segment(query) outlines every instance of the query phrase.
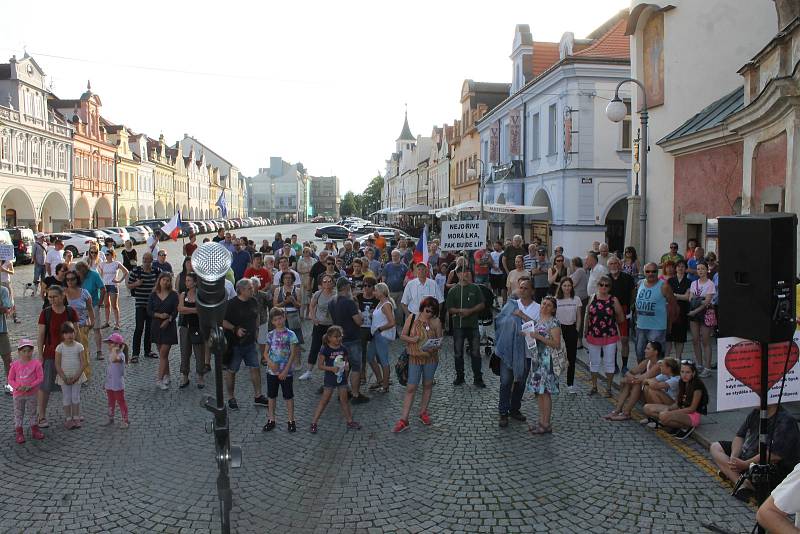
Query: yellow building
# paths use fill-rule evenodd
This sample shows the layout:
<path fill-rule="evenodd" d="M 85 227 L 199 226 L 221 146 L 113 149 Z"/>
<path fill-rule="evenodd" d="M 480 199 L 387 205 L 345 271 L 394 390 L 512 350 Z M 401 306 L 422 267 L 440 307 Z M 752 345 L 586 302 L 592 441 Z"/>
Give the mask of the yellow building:
<path fill-rule="evenodd" d="M 207 211 L 208 217 L 212 218 L 220 216 L 220 209 L 215 205 L 222 189 L 220 183 L 220 172 L 218 168 L 209 166 L 209 197 Z"/>
<path fill-rule="evenodd" d="M 168 152 L 163 135 L 161 135 L 158 140 L 148 139 L 147 143 L 150 163 L 155 164 L 154 175 L 154 195 L 155 199 L 154 212 L 154 218 L 168 218 L 173 216 L 175 211 L 175 203 L 174 168 Z"/>
<path fill-rule="evenodd" d="M 173 164 L 174 174 L 174 178 L 173 182 L 174 188 L 173 192 L 174 204 L 174 210 L 167 216 L 172 217 L 176 211 L 180 210 L 182 218 L 189 219 L 189 177 L 188 173 L 190 165 L 196 165 L 192 158 L 183 156 L 181 143 L 177 142 L 174 148 L 167 149 Z"/>
<path fill-rule="evenodd" d="M 131 133 L 124 125 L 105 125 L 108 142 L 116 146 L 116 158 L 115 156 L 117 197 L 116 205 L 117 225 L 126 226 L 141 218 L 138 213 L 137 183 L 138 171 L 138 165 L 130 148 L 129 141 Z"/>

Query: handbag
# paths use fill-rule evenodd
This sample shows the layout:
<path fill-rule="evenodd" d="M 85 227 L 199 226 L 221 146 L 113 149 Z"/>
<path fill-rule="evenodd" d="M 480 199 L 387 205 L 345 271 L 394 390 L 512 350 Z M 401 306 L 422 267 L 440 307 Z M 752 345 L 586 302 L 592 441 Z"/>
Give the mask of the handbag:
<path fill-rule="evenodd" d="M 496 376 L 500 376 L 501 363 L 502 363 L 501 359 L 498 355 L 493 352 L 490 357 L 489 364 L 490 369 Z"/>
<path fill-rule="evenodd" d="M 706 327 L 712 328 L 717 325 L 717 319 L 715 311 L 713 308 L 707 308 L 703 317 L 703 321 Z"/>
<path fill-rule="evenodd" d="M 567 354 L 563 334 L 560 340 L 560 345 L 558 349 L 550 349 L 551 364 L 553 369 L 553 372 L 556 377 L 559 377 L 567 367 Z"/>
<path fill-rule="evenodd" d="M 200 328 L 190 327 L 188 330 L 188 335 L 190 344 L 195 345 L 202 344 L 204 343 L 201 335 L 199 329 Z"/>
<path fill-rule="evenodd" d="M 291 311 L 286 314 L 287 318 L 287 326 L 290 330 L 295 331 L 301 329 L 301 322 L 300 318 L 299 311 Z"/>
<path fill-rule="evenodd" d="M 395 373 L 398 379 L 398 381 L 402 386 L 406 386 L 408 382 L 409 360 L 409 355 L 406 349 L 404 349 L 399 356 L 397 361 L 395 364 Z M 404 335 L 408 335 L 415 320 L 415 315 L 412 314 L 409 328 Z"/>

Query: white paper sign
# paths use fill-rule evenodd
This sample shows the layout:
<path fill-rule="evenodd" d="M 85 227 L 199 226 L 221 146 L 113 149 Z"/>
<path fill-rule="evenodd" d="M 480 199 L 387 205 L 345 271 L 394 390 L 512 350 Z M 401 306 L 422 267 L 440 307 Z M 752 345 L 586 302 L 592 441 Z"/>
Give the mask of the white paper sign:
<path fill-rule="evenodd" d="M 485 247 L 487 240 L 487 220 L 470 220 L 468 221 L 441 221 L 441 239 L 440 248 L 445 251 L 477 250 Z"/>
<path fill-rule="evenodd" d="M 420 348 L 421 351 L 426 352 L 436 350 L 440 348 L 443 340 L 442 338 L 429 338 Z"/>
<path fill-rule="evenodd" d="M 0 244 L 0 261 L 13 260 L 15 257 L 14 246 L 9 244 Z"/>
<path fill-rule="evenodd" d="M 734 337 L 718 338 L 717 411 L 756 407 L 760 406 L 760 398 L 756 390 L 760 389 L 761 350 L 759 344 L 742 338 Z M 781 377 L 786 363 L 788 343 L 783 343 L 770 344 L 769 359 L 769 382 L 773 384 L 769 389 L 768 404 L 777 404 L 782 382 Z M 800 400 L 800 363 L 798 363 L 798 353 L 800 349 L 800 332 L 796 331 L 790 356 L 781 403 L 791 402 Z"/>

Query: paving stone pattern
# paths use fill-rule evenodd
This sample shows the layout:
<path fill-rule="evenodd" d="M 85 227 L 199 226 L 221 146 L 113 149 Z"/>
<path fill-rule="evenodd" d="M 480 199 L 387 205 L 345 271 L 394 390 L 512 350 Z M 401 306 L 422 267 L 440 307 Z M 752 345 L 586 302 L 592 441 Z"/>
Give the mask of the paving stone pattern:
<path fill-rule="evenodd" d="M 599 418 L 610 410 L 607 400 L 587 397 L 584 383 L 579 395 L 560 394 L 554 402 L 553 435 L 531 437 L 525 424 L 512 421 L 506 430 L 497 427 L 498 379 L 486 369 L 487 388 L 453 387 L 452 342 L 446 340 L 430 411 L 435 424 L 427 428 L 413 418 L 410 429 L 396 436 L 390 432 L 401 408 L 403 389 L 396 383 L 388 394 L 374 394 L 370 403 L 353 407 L 355 418 L 363 424 L 362 431 L 347 431 L 337 405 L 332 402 L 320 422 L 318 435 L 308 434 L 308 425 L 316 403 L 320 374 L 307 383 L 295 380 L 297 433 L 287 433 L 284 401 L 279 398 L 277 431 L 262 433 L 266 410 L 251 405 L 252 388 L 245 372 L 238 375 L 237 389 L 241 410 L 232 414 L 233 441 L 243 448 L 244 466 L 232 472 L 234 532 L 348 533 L 661 532 L 703 532 L 702 523 L 710 522 L 735 533 L 750 531 L 755 511 L 728 496 L 728 488 L 648 430 L 634 423 L 609 424 Z M 11 398 L 0 398 L 0 428 L 6 428 L 6 439 L 0 442 L 0 462 L 4 483 L 0 485 L 0 532 L 215 532 L 219 531 L 212 438 L 203 429 L 212 418 L 201 406 L 202 394 L 213 394 L 213 379 L 204 391 L 177 388 L 179 365 L 177 347 L 171 352 L 172 384 L 168 392 L 155 389 L 156 359 L 128 366 L 126 393 L 132 425 L 126 430 L 99 426 L 107 408 L 101 380 L 104 362 L 92 362 L 99 374 L 82 393 L 83 429 L 63 430 L 60 393 L 52 395 L 48 415 L 52 425 L 44 441 L 14 444 Z M 10 324 L 13 339 L 34 334 L 39 299 L 17 297 L 21 325 Z M 133 302 L 122 289 L 123 335 L 132 338 Z M 536 418 L 536 401 L 526 400 L 522 408 L 529 418 Z M 19 290 L 31 272 L 22 266 L 15 282 Z M 393 347 L 393 362 L 401 347 Z"/>

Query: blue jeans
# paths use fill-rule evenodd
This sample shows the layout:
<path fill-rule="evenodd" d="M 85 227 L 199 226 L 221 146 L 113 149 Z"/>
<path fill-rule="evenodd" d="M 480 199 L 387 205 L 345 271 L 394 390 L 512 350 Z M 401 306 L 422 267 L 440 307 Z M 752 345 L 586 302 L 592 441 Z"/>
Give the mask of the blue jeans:
<path fill-rule="evenodd" d="M 379 332 L 376 332 L 373 336 L 368 345 L 367 352 L 367 358 L 368 362 L 373 362 L 377 356 L 380 365 L 385 367 L 389 365 L 389 340 Z"/>
<path fill-rule="evenodd" d="M 646 346 L 649 341 L 658 341 L 663 347 L 666 341 L 666 330 L 654 329 L 643 329 L 637 328 L 636 347 L 637 362 L 642 362 L 645 358 L 645 350 Z"/>
<path fill-rule="evenodd" d="M 525 372 L 520 382 L 515 382 L 514 377 L 513 370 L 501 362 L 500 368 L 499 415 L 506 415 L 520 411 L 522 398 L 525 390 L 525 385 L 530 369 L 530 359 L 526 358 L 525 365 Z"/>
<path fill-rule="evenodd" d="M 349 355 L 349 359 L 350 371 L 358 373 L 361 372 L 362 362 L 361 339 L 354 341 L 344 342 L 343 344 L 347 350 Z"/>
<path fill-rule="evenodd" d="M 419 385 L 421 381 L 423 383 L 431 383 L 434 378 L 435 372 L 438 366 L 438 362 L 435 362 L 422 365 L 409 363 L 407 385 Z"/>
<path fill-rule="evenodd" d="M 33 282 L 34 285 L 38 285 L 41 280 L 43 280 L 46 275 L 46 269 L 45 265 L 41 265 L 34 263 L 34 267 Z"/>

